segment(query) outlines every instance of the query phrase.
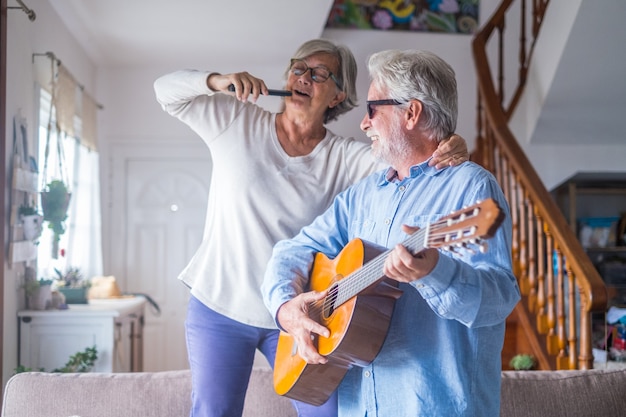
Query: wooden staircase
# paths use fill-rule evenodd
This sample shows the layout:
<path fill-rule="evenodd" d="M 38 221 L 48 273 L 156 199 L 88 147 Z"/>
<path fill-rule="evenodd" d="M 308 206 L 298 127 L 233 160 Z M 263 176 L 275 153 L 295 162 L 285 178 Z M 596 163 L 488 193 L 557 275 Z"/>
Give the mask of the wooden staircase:
<path fill-rule="evenodd" d="M 510 205 L 513 224 L 513 239 L 512 252 L 514 269 L 522 294 L 522 299 L 507 321 L 507 332 L 503 354 L 503 367 L 507 368 L 511 357 L 519 352 L 533 354 L 538 362 L 538 368 L 544 370 L 567 369 L 591 369 L 593 365 L 592 344 L 592 313 L 605 313 L 607 301 L 606 287 L 569 225 L 509 128 L 510 119 L 522 96 L 533 51 L 549 0 L 503 0 L 494 14 L 475 37 L 472 44 L 478 82 L 478 134 L 475 151 L 470 158 L 488 169 L 498 178 Z M 505 57 L 518 56 L 516 82 L 504 76 L 516 73 L 505 68 Z M 506 33 L 508 26 L 519 33 Z M 515 85 L 510 93 L 504 88 Z"/>

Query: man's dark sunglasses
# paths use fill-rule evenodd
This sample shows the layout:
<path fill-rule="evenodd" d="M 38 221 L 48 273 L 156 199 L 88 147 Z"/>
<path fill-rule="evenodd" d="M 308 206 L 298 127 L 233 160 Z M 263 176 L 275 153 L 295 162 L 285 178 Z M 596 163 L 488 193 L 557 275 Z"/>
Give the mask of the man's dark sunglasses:
<path fill-rule="evenodd" d="M 369 118 L 372 119 L 374 115 L 375 107 L 375 106 L 382 105 L 399 105 L 404 103 L 394 99 L 383 99 L 381 100 L 376 100 L 366 101 L 367 111 Z"/>

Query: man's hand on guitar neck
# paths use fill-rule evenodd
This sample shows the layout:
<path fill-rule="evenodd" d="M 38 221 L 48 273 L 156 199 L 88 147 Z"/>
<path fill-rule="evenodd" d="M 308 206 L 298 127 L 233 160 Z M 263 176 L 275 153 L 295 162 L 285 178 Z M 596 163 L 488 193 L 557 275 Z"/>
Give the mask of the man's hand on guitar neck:
<path fill-rule="evenodd" d="M 290 334 L 297 344 L 297 350 L 299 355 L 309 364 L 325 364 L 329 359 L 319 354 L 313 340 L 317 334 L 328 338 L 330 334 L 328 329 L 309 317 L 309 310 L 322 302 L 328 291 L 320 292 L 311 291 L 300 294 L 280 307 L 277 313 L 277 320 L 283 330 Z"/>
<path fill-rule="evenodd" d="M 385 261 L 383 271 L 386 276 L 399 282 L 409 283 L 419 279 L 427 275 L 433 270 L 437 263 L 439 258 L 439 253 L 437 249 L 425 249 L 414 255 L 411 254 L 402 244 L 398 244 L 389 254 Z M 416 232 L 420 228 L 403 225 L 402 228 L 404 232 L 410 235 Z"/>

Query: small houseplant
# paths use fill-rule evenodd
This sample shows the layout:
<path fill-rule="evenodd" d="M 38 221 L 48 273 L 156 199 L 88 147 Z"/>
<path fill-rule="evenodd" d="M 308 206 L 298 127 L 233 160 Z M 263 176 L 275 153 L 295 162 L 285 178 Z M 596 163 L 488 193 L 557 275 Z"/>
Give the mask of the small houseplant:
<path fill-rule="evenodd" d="M 65 273 L 56 268 L 54 270 L 57 275 L 57 290 L 64 295 L 67 304 L 83 304 L 87 303 L 87 291 L 91 284 L 89 280 L 85 279 L 82 273 L 78 267 L 68 267 Z"/>
<path fill-rule="evenodd" d="M 28 308 L 32 310 L 44 310 L 50 307 L 52 303 L 52 293 L 51 288 L 52 280 L 42 279 L 38 280 L 34 279 L 29 279 L 24 281 L 22 287 L 25 293 Z"/>
<path fill-rule="evenodd" d="M 96 345 L 87 348 L 83 351 L 76 352 L 73 356 L 72 354 L 64 367 L 52 370 L 51 372 L 65 373 L 88 372 L 93 368 L 98 357 Z M 30 372 L 34 369 L 21 365 L 15 368 L 14 373 L 16 374 L 24 372 Z M 38 368 L 38 372 L 45 372 L 44 368 Z"/>
<path fill-rule="evenodd" d="M 535 369 L 536 363 L 534 356 L 527 354 L 516 354 L 511 360 L 509 364 L 514 370 L 531 370 Z"/>
<path fill-rule="evenodd" d="M 45 187 L 41 194 L 41 204 L 43 212 L 43 219 L 48 222 L 48 226 L 53 232 L 52 256 L 55 260 L 58 256 L 58 244 L 61 235 L 65 233 L 65 225 L 64 223 L 67 218 L 67 212 L 69 205 L 71 194 L 63 181 L 59 180 L 51 180 Z"/>
<path fill-rule="evenodd" d="M 43 216 L 39 212 L 37 208 L 33 206 L 24 204 L 19 207 L 18 212 L 19 217 L 23 227 L 24 239 L 31 241 L 38 239 L 41 235 L 42 229 Z"/>
<path fill-rule="evenodd" d="M 36 207 L 29 205 L 25 204 L 21 204 L 18 210 L 18 214 L 21 216 L 35 215 L 39 215 L 39 213 Z"/>
<path fill-rule="evenodd" d="M 52 372 L 70 373 L 83 372 L 89 372 L 93 367 L 98 357 L 97 352 L 96 346 L 86 348 L 83 352 L 78 352 L 71 356 L 65 366 L 61 368 L 54 369 Z"/>

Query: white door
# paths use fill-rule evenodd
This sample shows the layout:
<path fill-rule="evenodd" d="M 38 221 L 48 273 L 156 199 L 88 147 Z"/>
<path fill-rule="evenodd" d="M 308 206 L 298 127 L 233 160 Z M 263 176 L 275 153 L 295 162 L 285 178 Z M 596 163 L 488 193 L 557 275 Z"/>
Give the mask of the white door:
<path fill-rule="evenodd" d="M 202 239 L 210 177 L 211 165 L 209 153 L 203 143 L 196 144 L 175 144 L 117 145 L 113 147 L 112 206 L 110 245 L 112 268 L 124 292 L 146 294 L 155 300 L 161 311 L 158 315 L 150 305 L 146 304 L 143 371 L 158 371 L 184 369 L 188 368 L 184 331 L 184 324 L 189 290 L 176 278 L 194 254 Z"/>

